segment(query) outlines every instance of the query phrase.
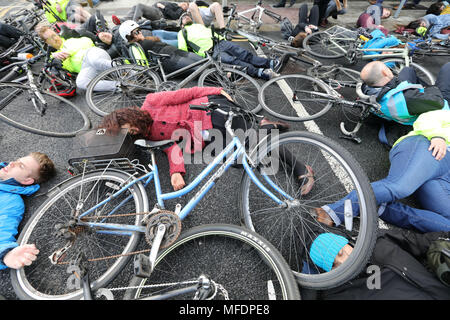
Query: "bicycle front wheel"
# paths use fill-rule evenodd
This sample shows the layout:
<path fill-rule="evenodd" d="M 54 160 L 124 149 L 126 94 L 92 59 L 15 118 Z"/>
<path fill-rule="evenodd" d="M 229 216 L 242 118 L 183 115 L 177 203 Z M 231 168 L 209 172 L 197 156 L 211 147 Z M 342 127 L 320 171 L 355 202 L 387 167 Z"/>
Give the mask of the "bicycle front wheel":
<path fill-rule="evenodd" d="M 317 57 L 327 59 L 334 59 L 342 57 L 346 54 L 349 48 L 351 42 L 349 41 L 348 37 L 343 37 L 342 33 L 335 34 L 331 33 L 327 30 L 328 31 L 321 31 L 313 33 L 304 38 L 303 45 L 304 49 L 310 54 Z"/>
<path fill-rule="evenodd" d="M 212 224 L 192 228 L 183 233 L 174 244 L 160 253 L 156 261 L 155 269 L 149 278 L 133 277 L 123 299 L 151 299 L 167 293 L 196 283 L 199 276 L 203 275 L 210 279 L 217 292 L 213 291 L 207 299 L 239 299 L 243 300 L 254 299 L 282 299 L 299 300 L 300 296 L 297 284 L 289 267 L 277 250 L 272 244 L 259 235 L 247 229 L 233 225 L 221 224 Z M 178 300 L 194 298 L 194 293 L 179 295 L 173 297 Z"/>
<path fill-rule="evenodd" d="M 258 98 L 260 103 L 265 110 L 272 115 L 278 118 L 290 121 L 306 121 L 315 119 L 325 114 L 331 108 L 332 104 L 331 100 L 319 95 L 331 95 L 331 90 L 323 81 L 311 77 L 302 75 L 291 74 L 273 78 L 265 83 L 261 88 Z"/>
<path fill-rule="evenodd" d="M 14 83 L 0 83 L 0 120 L 19 129 L 32 133 L 46 136 L 59 137 L 74 137 L 78 132 L 89 129 L 91 124 L 89 119 L 83 111 L 74 104 L 68 100 L 55 94 L 38 89 L 34 90 L 25 85 Z"/>
<path fill-rule="evenodd" d="M 253 181 L 246 173 L 242 178 L 240 208 L 246 227 L 260 234 L 274 245 L 281 253 L 292 269 L 300 285 L 307 288 L 322 289 L 338 286 L 358 275 L 362 270 L 370 257 L 376 240 L 377 220 L 375 199 L 367 177 L 357 161 L 342 147 L 330 139 L 317 134 L 302 131 L 300 132 L 289 132 L 273 138 L 261 145 L 254 159 L 256 166 L 253 171 L 260 182 L 270 190 L 281 189 L 284 193 L 275 193 L 284 204 L 279 204 L 270 199 Z M 310 250 L 311 244 L 321 233 L 333 233 L 346 237 L 353 248 L 352 252 L 344 263 L 328 272 L 315 265 Z M 347 195 L 350 191 L 356 192 L 358 200 L 350 204 L 354 210 L 359 209 L 359 217 L 350 215 L 346 222 L 332 228 L 316 220 L 315 208 L 330 206 Z M 299 178 L 297 168 L 302 168 L 310 165 L 315 182 L 311 188 L 303 188 L 308 180 Z M 344 213 L 336 209 L 336 215 Z"/>
<path fill-rule="evenodd" d="M 138 184 L 133 185 L 115 199 L 108 199 L 113 194 L 131 180 L 130 175 L 116 171 L 102 171 L 76 176 L 50 192 L 49 197 L 33 215 L 23 229 L 17 241 L 19 245 L 28 244 L 35 244 L 40 252 L 36 260 L 30 266 L 15 270 L 11 270 L 11 279 L 13 287 L 18 297 L 22 299 L 47 300 L 58 300 L 81 299 L 83 292 L 79 285 L 75 284 L 67 263 L 73 260 L 81 253 L 85 255 L 92 289 L 106 286 L 121 270 L 129 260 L 129 256 L 123 255 L 135 250 L 141 235 L 137 232 L 129 232 L 110 234 L 100 227 L 88 226 L 89 222 L 107 222 L 119 225 L 128 225 L 135 226 L 139 225 L 142 217 L 138 215 L 133 215 L 110 217 L 104 216 L 144 212 L 148 210 L 145 190 Z M 77 219 L 77 213 L 86 211 L 106 199 L 110 200 L 81 219 Z M 61 253 L 60 259 L 50 259 L 50 256 L 56 257 L 55 253 Z"/>
<path fill-rule="evenodd" d="M 434 85 L 436 80 L 432 73 L 429 71 L 424 67 L 416 63 L 412 62 L 411 61 L 410 65 L 415 71 L 417 75 L 417 77 L 421 79 L 427 83 L 429 85 Z M 400 58 L 387 58 L 387 59 L 380 60 L 389 67 L 392 71 L 394 75 L 398 75 L 402 69 L 406 66 L 405 61 L 404 59 Z"/>
<path fill-rule="evenodd" d="M 117 109 L 128 107 L 141 107 L 148 93 L 155 93 L 160 82 L 159 76 L 155 73 L 146 67 L 135 65 L 120 65 L 102 72 L 90 82 L 86 90 L 86 100 L 90 109 L 95 113 L 102 117 Z"/>
<path fill-rule="evenodd" d="M 237 104 L 242 108 L 256 113 L 260 111 L 262 107 L 258 102 L 258 95 L 260 90 L 260 86 L 257 81 L 245 73 L 241 71 L 230 68 L 225 68 L 220 72 L 214 68 L 205 70 L 200 76 L 198 82 L 198 86 L 203 87 L 222 87 L 224 91 L 228 93 Z"/>

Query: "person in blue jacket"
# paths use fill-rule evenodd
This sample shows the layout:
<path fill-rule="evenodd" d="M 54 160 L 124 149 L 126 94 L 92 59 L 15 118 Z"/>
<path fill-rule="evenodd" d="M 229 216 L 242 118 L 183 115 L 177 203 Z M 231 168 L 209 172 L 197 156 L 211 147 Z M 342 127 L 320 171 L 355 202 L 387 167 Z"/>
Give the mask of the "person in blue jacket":
<path fill-rule="evenodd" d="M 18 227 L 22 219 L 25 209 L 25 205 L 22 197 L 32 195 L 40 188 L 39 184 L 45 182 L 55 174 L 55 168 L 53 163 L 46 154 L 37 152 L 33 152 L 28 155 L 10 163 L 0 162 L 0 264 L 0 270 L 8 268 L 18 269 L 26 265 L 30 265 L 35 259 L 39 251 L 34 244 L 27 244 L 19 246 L 15 238 L 18 232 Z"/>

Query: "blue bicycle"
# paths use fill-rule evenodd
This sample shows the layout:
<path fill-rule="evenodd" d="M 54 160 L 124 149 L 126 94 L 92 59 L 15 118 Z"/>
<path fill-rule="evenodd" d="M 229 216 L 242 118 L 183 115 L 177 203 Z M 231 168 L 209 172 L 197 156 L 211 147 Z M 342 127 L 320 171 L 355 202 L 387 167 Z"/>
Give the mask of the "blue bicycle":
<path fill-rule="evenodd" d="M 377 217 L 374 197 L 368 180 L 361 167 L 348 152 L 332 140 L 317 134 L 299 131 L 287 132 L 279 135 L 274 131 L 258 140 L 254 147 L 242 141 L 230 127 L 235 116 L 259 117 L 252 112 L 233 107 L 225 111 L 215 104 L 190 107 L 210 111 L 215 110 L 227 115 L 226 129 L 232 141 L 208 164 L 198 176 L 183 189 L 175 192 L 163 192 L 154 151 L 170 146 L 173 141 L 151 141 L 139 140 L 135 143 L 149 151 L 151 158 L 148 168 L 132 161 L 134 173 L 108 167 L 90 172 L 86 170 L 50 190 L 47 199 L 33 215 L 23 229 L 18 239 L 18 244 L 35 243 L 41 252 L 31 266 L 11 271 L 13 286 L 18 296 L 25 299 L 79 299 L 84 294 L 74 277 L 73 264 L 81 255 L 85 257 L 79 268 L 86 262 L 89 271 L 90 287 L 93 292 L 108 285 L 123 269 L 133 254 L 144 258 L 144 266 L 138 263 L 135 269 L 143 269 L 137 290 L 134 279 L 133 297 L 140 296 L 144 287 L 148 295 L 159 294 L 156 284 L 179 283 L 205 274 L 226 289 L 227 297 L 242 299 L 290 298 L 288 286 L 272 263 L 261 255 L 259 263 L 246 263 L 247 267 L 230 268 L 234 262 L 244 261 L 238 253 L 247 251 L 241 247 L 224 246 L 222 256 L 216 247 L 185 232 L 181 233 L 181 220 L 185 219 L 225 172 L 237 163 L 242 163 L 243 175 L 240 191 L 240 203 L 241 213 L 247 227 L 272 243 L 283 255 L 300 285 L 318 288 L 334 286 L 346 281 L 359 273 L 370 257 L 376 238 Z M 348 260 L 338 267 L 328 272 L 314 266 L 310 257 L 308 240 L 323 232 L 335 232 L 345 234 L 354 248 Z M 317 221 L 312 209 L 337 201 L 352 190 L 356 190 L 359 199 L 357 203 L 346 203 L 345 226 L 329 227 Z M 314 170 L 315 185 L 307 195 L 302 195 L 302 185 L 307 181 L 294 174 L 295 161 L 310 165 Z M 167 200 L 179 198 L 192 192 L 198 186 L 197 190 L 184 207 L 166 208 Z M 143 234 L 149 246 L 135 251 Z M 359 205 L 359 216 L 355 217 L 347 212 Z M 154 187 L 154 197 L 148 197 L 146 188 Z M 261 261 L 270 272 L 260 272 Z M 194 246 L 180 246 L 191 241 Z"/>

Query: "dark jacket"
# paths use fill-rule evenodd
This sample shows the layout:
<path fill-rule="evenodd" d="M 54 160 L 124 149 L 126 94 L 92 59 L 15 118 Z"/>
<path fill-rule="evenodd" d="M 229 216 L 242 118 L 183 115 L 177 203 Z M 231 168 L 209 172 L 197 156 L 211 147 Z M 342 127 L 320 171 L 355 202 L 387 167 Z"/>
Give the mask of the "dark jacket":
<path fill-rule="evenodd" d="M 423 93 L 418 90 L 420 89 L 408 89 L 403 92 L 407 107 L 410 115 L 418 115 L 429 111 L 440 110 L 444 107 L 445 103 L 444 98 L 440 90 L 437 86 L 426 86 Z M 370 87 L 365 85 L 362 91 L 369 95 L 377 95 L 377 101 L 380 101 L 387 92 L 395 88 L 399 85 L 401 81 L 395 76 L 391 81 L 381 88 L 376 88 Z"/>
<path fill-rule="evenodd" d="M 440 282 L 436 275 L 426 268 L 426 254 L 431 242 L 441 237 L 450 238 L 450 232 L 434 232 L 422 234 L 407 230 L 382 232 L 378 237 L 369 265 L 375 265 L 380 267 L 380 289 L 369 289 L 367 285 L 368 279 L 372 274 L 368 274 L 364 271 L 355 279 L 334 289 L 323 291 L 318 294 L 319 298 L 325 300 L 349 300 L 354 299 L 363 300 L 437 300 L 450 299 L 450 289 Z"/>

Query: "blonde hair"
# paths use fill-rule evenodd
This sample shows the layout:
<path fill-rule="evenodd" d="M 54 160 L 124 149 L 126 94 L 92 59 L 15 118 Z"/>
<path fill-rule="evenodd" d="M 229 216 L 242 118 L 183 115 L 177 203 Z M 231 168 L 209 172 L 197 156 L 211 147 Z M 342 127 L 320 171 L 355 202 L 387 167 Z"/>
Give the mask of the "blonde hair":
<path fill-rule="evenodd" d="M 33 152 L 28 155 L 30 156 L 38 162 L 39 166 L 39 168 L 38 177 L 35 178 L 35 182 L 38 183 L 42 183 L 46 182 L 55 175 L 56 172 L 54 164 L 52 160 L 45 154 L 38 152 Z"/>

